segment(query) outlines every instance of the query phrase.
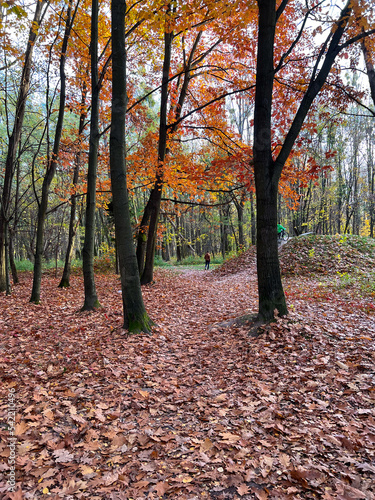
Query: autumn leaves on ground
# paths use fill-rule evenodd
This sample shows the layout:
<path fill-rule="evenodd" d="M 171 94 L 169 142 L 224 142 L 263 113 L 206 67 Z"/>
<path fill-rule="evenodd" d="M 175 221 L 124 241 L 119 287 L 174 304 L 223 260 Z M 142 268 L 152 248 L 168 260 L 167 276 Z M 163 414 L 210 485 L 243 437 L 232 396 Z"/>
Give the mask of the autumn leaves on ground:
<path fill-rule="evenodd" d="M 97 276 L 97 289 L 103 308 L 94 314 L 77 312 L 83 301 L 81 274 L 73 276 L 71 289 L 57 289 L 58 277 L 44 275 L 42 305 L 28 304 L 32 276 L 23 274 L 11 297 L 1 296 L 1 387 L 0 498 L 9 499 L 61 498 L 66 499 L 280 499 L 289 498 L 374 499 L 375 399 L 374 368 L 375 361 L 374 246 L 364 249 L 360 241 L 349 245 L 345 238 L 295 239 L 283 247 L 280 254 L 290 315 L 262 328 L 258 336 L 249 336 L 249 325 L 232 322 L 236 317 L 257 311 L 255 251 L 248 251 L 213 271 L 160 269 L 153 284 L 143 289 L 147 309 L 157 325 L 152 335 L 127 336 L 123 329 L 119 277 L 107 275 Z M 9 436 L 7 419 L 10 392 L 16 396 L 16 484 L 14 492 L 9 491 Z"/>

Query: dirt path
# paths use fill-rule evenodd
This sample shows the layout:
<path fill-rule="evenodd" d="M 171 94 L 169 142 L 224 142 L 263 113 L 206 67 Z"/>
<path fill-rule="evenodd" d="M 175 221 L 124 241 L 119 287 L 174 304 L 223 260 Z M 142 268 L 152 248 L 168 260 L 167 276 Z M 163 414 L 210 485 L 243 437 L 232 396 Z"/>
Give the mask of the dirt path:
<path fill-rule="evenodd" d="M 248 269 L 235 275 L 220 275 L 214 271 L 192 270 L 182 270 L 176 269 L 171 272 L 178 276 L 173 281 L 173 291 L 165 293 L 165 285 L 164 281 L 158 281 L 150 288 L 146 288 L 145 301 L 150 295 L 150 305 L 153 309 L 153 313 L 156 317 L 163 316 L 157 323 L 171 330 L 177 327 L 188 333 L 192 328 L 201 330 L 210 329 L 216 324 L 251 312 L 255 313 L 257 304 L 257 289 L 255 269 L 252 273 Z M 155 295 L 160 297 L 160 307 L 155 311 Z"/>

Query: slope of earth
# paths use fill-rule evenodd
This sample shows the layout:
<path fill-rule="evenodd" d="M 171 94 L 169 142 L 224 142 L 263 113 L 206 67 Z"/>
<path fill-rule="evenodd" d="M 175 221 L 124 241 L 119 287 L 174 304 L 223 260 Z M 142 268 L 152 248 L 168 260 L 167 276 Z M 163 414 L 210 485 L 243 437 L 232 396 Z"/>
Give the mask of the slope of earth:
<path fill-rule="evenodd" d="M 94 313 L 78 313 L 83 301 L 81 276 L 74 276 L 70 290 L 57 289 L 58 281 L 51 276 L 44 277 L 42 305 L 28 304 L 32 277 L 25 275 L 11 297 L 0 296 L 0 369 L 2 402 L 0 408 L 0 497 L 6 499 L 133 499 L 314 499 L 374 499 L 375 460 L 375 389 L 374 372 L 375 318 L 373 310 L 353 309 L 340 288 L 332 288 L 328 295 L 304 297 L 306 278 L 288 277 L 285 284 L 290 300 L 290 316 L 265 327 L 259 337 L 250 339 L 246 327 L 222 328 L 219 323 L 246 313 L 256 312 L 257 296 L 254 260 L 249 255 L 248 261 L 232 262 L 232 271 L 190 271 L 184 274 L 165 270 L 159 271 L 154 284 L 143 289 L 146 306 L 157 325 L 152 335 L 127 336 L 121 325 L 121 302 L 118 277 L 109 275 L 97 276 L 97 291 L 104 308 Z M 10 434 L 13 430 L 17 438 L 15 492 L 9 492 Z M 9 416 L 13 400 L 17 406 L 14 430 Z M 318 280 L 313 276 L 308 279 L 319 290 Z"/>
<path fill-rule="evenodd" d="M 307 235 L 290 239 L 289 243 L 284 245 L 280 253 L 281 268 L 284 276 L 296 276 L 309 275 L 313 273 L 327 274 L 338 273 L 342 273 L 353 270 L 353 268 L 366 272 L 374 272 L 375 268 L 375 239 L 351 235 L 336 235 L 332 236 L 312 235 Z"/>

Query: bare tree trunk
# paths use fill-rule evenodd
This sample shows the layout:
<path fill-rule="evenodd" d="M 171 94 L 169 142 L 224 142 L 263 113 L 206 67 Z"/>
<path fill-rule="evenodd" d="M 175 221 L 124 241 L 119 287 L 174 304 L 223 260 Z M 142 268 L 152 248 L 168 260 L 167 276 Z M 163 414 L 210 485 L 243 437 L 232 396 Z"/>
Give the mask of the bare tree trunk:
<path fill-rule="evenodd" d="M 257 260 L 259 303 L 259 318 L 266 321 L 272 319 L 276 308 L 281 315 L 287 314 L 287 309 L 281 279 L 278 255 L 277 230 L 277 220 L 278 184 L 281 170 L 277 172 L 272 158 L 271 145 L 271 109 L 274 76 L 273 55 L 276 20 L 276 5 L 275 0 L 266 0 L 259 3 L 259 25 L 255 103 L 254 116 L 254 142 L 253 146 L 256 193 L 257 225 Z"/>
<path fill-rule="evenodd" d="M 342 11 L 334 33 L 327 38 L 325 56 L 317 59 L 315 65 L 309 85 L 303 97 L 276 160 L 272 158 L 271 139 L 271 128 L 272 96 L 275 71 L 273 64 L 276 20 L 288 2 L 282 2 L 276 12 L 276 0 L 258 0 L 259 20 L 256 86 L 254 117 L 254 142 L 253 147 L 257 208 L 257 260 L 259 303 L 259 319 L 267 321 L 273 319 L 275 309 L 282 315 L 287 314 L 287 308 L 281 280 L 278 255 L 277 234 L 277 207 L 278 185 L 281 172 L 290 154 L 313 101 L 322 88 L 325 82 L 337 55 L 341 51 L 340 41 L 349 20 L 352 8 L 349 0 Z"/>
<path fill-rule="evenodd" d="M 370 50 L 368 49 L 367 44 L 367 39 L 363 39 L 361 43 L 361 46 L 364 57 L 366 68 L 368 78 L 370 87 L 371 94 L 374 105 L 375 105 L 375 72 L 372 59 L 372 54 Z"/>
<path fill-rule="evenodd" d="M 145 308 L 142 296 L 140 280 L 132 233 L 127 186 L 126 170 L 125 119 L 127 101 L 126 86 L 126 59 L 125 36 L 125 20 L 126 4 L 124 0 L 112 0 L 111 8 L 112 20 L 112 111 L 110 141 L 110 167 L 116 238 L 118 251 L 122 290 L 124 317 L 124 327 L 133 333 L 144 332 L 149 332 L 152 324 Z"/>
<path fill-rule="evenodd" d="M 233 200 L 237 211 L 238 227 L 238 244 L 240 249 L 243 249 L 245 247 L 244 226 L 244 206 L 245 202 L 246 194 L 243 189 L 242 191 L 241 189 L 240 196 L 240 200 L 238 200 L 234 195 Z"/>
<path fill-rule="evenodd" d="M 85 237 L 82 255 L 83 261 L 84 290 L 85 296 L 82 310 L 93 310 L 100 307 L 96 291 L 94 269 L 95 229 L 96 188 L 99 136 L 99 91 L 98 64 L 98 19 L 99 5 L 98 0 L 92 0 L 91 27 L 91 41 L 90 45 L 91 59 L 91 92 L 92 96 L 91 103 L 90 138 L 87 183 L 86 212 L 85 223 Z"/>
<path fill-rule="evenodd" d="M 254 245 L 256 244 L 256 218 L 254 204 L 254 196 L 253 192 L 250 192 L 250 203 L 251 223 L 251 244 Z"/>
<path fill-rule="evenodd" d="M 169 74 L 171 62 L 171 58 L 172 42 L 174 37 L 173 32 L 164 32 L 164 56 L 162 82 L 160 115 L 158 156 L 158 166 L 155 184 L 152 190 L 149 201 L 145 210 L 150 211 L 147 239 L 145 248 L 146 252 L 145 265 L 141 277 L 141 283 L 146 284 L 152 282 L 153 278 L 153 271 L 157 232 L 157 227 L 159 219 L 163 184 L 163 164 L 165 160 L 167 148 L 167 126 L 168 96 Z"/>
<path fill-rule="evenodd" d="M 72 194 L 70 202 L 71 204 L 68 239 L 68 243 L 66 252 L 64 268 L 61 280 L 59 284 L 60 288 L 70 287 L 71 262 L 74 245 L 74 238 L 77 232 L 78 224 L 76 221 L 77 203 L 77 198 L 76 194 Z M 82 160 L 81 141 L 86 119 L 86 112 L 84 109 L 87 92 L 86 86 L 84 85 L 81 102 L 81 112 L 78 132 L 79 142 L 79 149 L 75 156 L 75 164 L 72 183 L 74 187 L 78 185 L 80 168 Z"/>
<path fill-rule="evenodd" d="M 10 204 L 12 187 L 12 182 L 15 170 L 15 163 L 18 146 L 20 142 L 22 129 L 24 118 L 27 98 L 30 86 L 30 76 L 31 72 L 33 51 L 41 22 L 44 16 L 43 11 L 45 1 L 37 1 L 32 27 L 30 28 L 24 63 L 16 106 L 15 113 L 15 117 L 12 134 L 9 138 L 8 149 L 6 161 L 0 211 L 0 292 L 7 290 L 7 279 L 5 242 L 8 229 Z"/>
<path fill-rule="evenodd" d="M 158 223 L 159 219 L 163 185 L 163 165 L 168 152 L 167 142 L 168 136 L 172 136 L 176 129 L 186 97 L 189 84 L 191 78 L 190 74 L 194 64 L 198 64 L 201 60 L 194 61 L 194 57 L 202 35 L 200 31 L 196 37 L 188 59 L 185 64 L 184 80 L 181 86 L 179 98 L 177 104 L 171 104 L 171 109 L 174 115 L 175 123 L 168 126 L 167 122 L 168 108 L 168 88 L 170 75 L 169 75 L 171 60 L 172 42 L 174 38 L 173 32 L 166 29 L 164 35 L 164 56 L 162 82 L 160 116 L 158 154 L 158 164 L 155 184 L 152 190 L 149 201 L 146 207 L 144 217 L 145 222 L 141 224 L 140 230 L 142 233 L 139 240 L 141 246 L 137 251 L 137 256 L 140 270 L 142 270 L 141 277 L 141 283 L 146 284 L 152 282 Z M 144 250 L 146 255 L 144 269 L 141 261 Z M 147 241 L 144 243 L 144 234 L 147 230 L 148 223 Z M 166 16 L 170 16 L 171 8 L 169 4 Z"/>
<path fill-rule="evenodd" d="M 44 239 L 44 228 L 48 203 L 49 188 L 54 177 L 56 171 L 59 153 L 60 143 L 62 132 L 65 109 L 66 86 L 65 65 L 67 48 L 71 30 L 72 24 L 71 14 L 72 0 L 70 0 L 68 6 L 66 20 L 66 24 L 63 42 L 60 57 L 60 80 L 61 84 L 59 110 L 55 133 L 54 143 L 52 156 L 48 163 L 42 186 L 42 193 L 38 208 L 37 231 L 34 266 L 33 286 L 30 301 L 36 303 L 40 303 L 40 292 L 42 272 L 42 258 Z"/>
<path fill-rule="evenodd" d="M 375 170 L 371 159 L 368 163 L 368 178 L 370 197 L 369 205 L 370 227 L 370 236 L 374 238 L 375 214 L 375 193 L 374 189 L 375 179 Z M 375 72 L 372 59 L 372 52 L 368 50 L 366 38 L 361 44 L 366 66 L 366 69 L 370 87 L 372 99 L 375 107 Z M 371 132 L 373 131 L 371 130 L 369 139 L 368 150 L 372 160 Z"/>
<path fill-rule="evenodd" d="M 14 259 L 14 251 L 13 240 L 14 236 L 13 231 L 12 232 L 9 228 L 9 259 L 12 276 L 13 284 L 15 284 L 19 283 L 19 280 L 17 271 Z"/>

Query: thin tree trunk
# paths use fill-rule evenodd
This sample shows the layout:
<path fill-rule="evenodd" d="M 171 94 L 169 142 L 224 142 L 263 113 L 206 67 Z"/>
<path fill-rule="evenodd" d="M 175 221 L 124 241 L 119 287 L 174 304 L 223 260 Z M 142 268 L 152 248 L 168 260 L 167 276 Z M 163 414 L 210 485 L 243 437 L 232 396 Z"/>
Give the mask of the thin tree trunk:
<path fill-rule="evenodd" d="M 142 276 L 144 270 L 145 264 L 145 260 L 147 240 L 147 234 L 149 222 L 151 214 L 151 199 L 153 194 L 153 190 L 152 190 L 149 198 L 144 210 L 140 225 L 138 230 L 137 243 L 136 254 L 138 267 L 140 276 Z"/>
<path fill-rule="evenodd" d="M 35 254 L 34 267 L 33 284 L 30 302 L 40 303 L 40 294 L 42 271 L 42 257 L 44 241 L 44 228 L 48 203 L 49 188 L 54 177 L 56 171 L 59 153 L 60 143 L 62 132 L 65 109 L 66 85 L 65 67 L 67 47 L 72 24 L 71 15 L 72 0 L 70 0 L 68 5 L 65 30 L 60 59 L 60 80 L 61 84 L 59 110 L 55 133 L 54 143 L 52 156 L 48 163 L 42 186 L 42 193 L 40 202 L 38 208 L 37 231 Z"/>
<path fill-rule="evenodd" d="M 171 62 L 172 41 L 174 36 L 172 32 L 164 32 L 164 56 L 162 80 L 160 116 L 159 133 L 158 156 L 158 164 L 155 184 L 151 193 L 148 205 L 146 209 L 150 211 L 148 233 L 147 235 L 145 265 L 141 277 L 141 283 L 146 284 L 152 282 L 153 278 L 153 272 L 157 233 L 157 227 L 159 219 L 163 185 L 163 165 L 165 160 L 167 147 L 167 123 L 169 74 Z"/>
<path fill-rule="evenodd" d="M 369 82 L 371 94 L 374 105 L 375 105 L 375 71 L 371 57 L 371 53 L 368 48 L 367 45 L 367 40 L 363 39 L 361 43 L 362 51 L 363 53 L 366 66 L 366 69 Z"/>
<path fill-rule="evenodd" d="M 12 276 L 13 284 L 15 284 L 19 283 L 19 280 L 17 271 L 14 259 L 14 248 L 13 241 L 14 235 L 13 231 L 9 229 L 9 259 Z"/>
<path fill-rule="evenodd" d="M 111 8 L 112 20 L 112 111 L 110 141 L 110 168 L 116 238 L 118 251 L 122 290 L 124 317 L 124 327 L 132 333 L 149 332 L 152 324 L 145 308 L 142 296 L 139 274 L 133 239 L 128 197 L 126 173 L 125 120 L 127 100 L 126 87 L 126 60 L 125 37 L 125 20 L 126 4 L 124 0 L 112 0 Z"/>
<path fill-rule="evenodd" d="M 344 190 L 342 174 L 341 160 L 340 153 L 339 154 L 339 155 L 337 167 L 338 182 L 337 203 L 337 230 L 338 234 L 341 234 L 341 216 L 343 201 L 343 192 Z"/>
<path fill-rule="evenodd" d="M 375 213 L 375 169 L 374 165 L 373 152 L 372 137 L 373 129 L 369 128 L 367 132 L 367 153 L 368 157 L 367 162 L 368 189 L 369 196 L 369 221 L 370 237 L 374 238 Z"/>
<path fill-rule="evenodd" d="M 92 95 L 91 104 L 90 137 L 87 183 L 85 229 L 84 247 L 82 252 L 83 264 L 84 288 L 85 297 L 82 310 L 93 310 L 100 307 L 96 291 L 94 269 L 95 226 L 96 194 L 97 165 L 98 161 L 99 131 L 99 90 L 98 67 L 98 25 L 99 5 L 98 0 L 92 0 L 91 27 L 91 41 L 90 45 L 91 59 L 91 91 Z"/>
<path fill-rule="evenodd" d="M 158 156 L 158 165 L 155 184 L 151 193 L 150 198 L 145 211 L 145 224 L 140 226 L 142 233 L 139 240 L 141 246 L 137 252 L 138 264 L 142 258 L 142 252 L 145 252 L 145 264 L 141 274 L 141 283 L 146 284 L 152 282 L 153 278 L 153 272 L 157 235 L 157 230 L 159 218 L 163 186 L 163 165 L 168 152 L 167 144 L 168 134 L 167 116 L 169 75 L 171 62 L 171 58 L 172 42 L 174 38 L 173 32 L 166 30 L 164 34 L 164 55 L 162 83 L 159 133 Z M 192 69 L 194 57 L 202 35 L 200 31 L 196 37 L 191 51 L 188 60 L 185 65 L 185 70 L 184 79 L 177 104 L 171 104 L 171 110 L 173 110 L 175 122 L 170 128 L 169 133 L 170 137 L 175 132 L 187 94 L 189 83 L 191 79 L 190 73 Z M 148 222 L 149 222 L 146 244 L 143 240 Z M 167 11 L 167 17 L 170 13 L 170 4 Z M 142 269 L 143 265 L 142 263 L 138 265 Z M 200 59 L 193 64 L 198 64 Z"/>
<path fill-rule="evenodd" d="M 30 86 L 30 78 L 33 52 L 40 25 L 44 16 L 43 9 L 45 2 L 38 0 L 32 24 L 29 34 L 24 63 L 16 106 L 15 113 L 15 117 L 12 134 L 9 138 L 8 148 L 5 169 L 0 211 L 0 292 L 7 290 L 7 279 L 5 243 L 7 231 L 8 231 L 10 202 L 11 198 L 12 182 L 15 170 L 15 163 L 18 146 L 20 142 L 22 129 L 24 118 L 27 98 Z"/>
<path fill-rule="evenodd" d="M 78 227 L 76 220 L 77 204 L 77 197 L 75 193 L 71 197 L 71 205 L 69 226 L 68 241 L 63 272 L 59 287 L 61 288 L 70 287 L 71 262 L 74 246 L 74 240 Z M 73 181 L 72 179 L 73 186 L 77 186 L 79 181 L 79 175 L 81 164 L 82 151 L 81 150 L 81 143 L 86 117 L 86 112 L 84 109 L 87 92 L 86 86 L 84 85 L 81 102 L 81 111 L 78 133 L 79 141 L 79 149 L 75 157 L 75 165 L 73 175 Z"/>
<path fill-rule="evenodd" d="M 232 197 L 237 211 L 238 227 L 238 244 L 240 249 L 244 249 L 245 245 L 244 232 L 243 226 L 244 228 L 244 214 L 245 192 L 241 189 L 240 196 L 240 200 L 238 201 L 236 197 Z"/>
<path fill-rule="evenodd" d="M 371 132 L 370 133 L 368 149 L 370 154 L 370 160 L 368 164 L 368 179 L 370 195 L 369 207 L 370 225 L 370 236 L 374 238 L 375 212 L 375 201 L 374 184 L 374 180 L 375 176 L 373 163 L 372 158 L 371 135 L 372 131 L 370 128 Z M 375 70 L 373 64 L 372 57 L 371 59 L 372 53 L 368 49 L 367 44 L 367 40 L 363 40 L 361 45 L 365 61 L 367 74 L 369 82 L 371 93 L 372 99 L 375 107 Z"/>

